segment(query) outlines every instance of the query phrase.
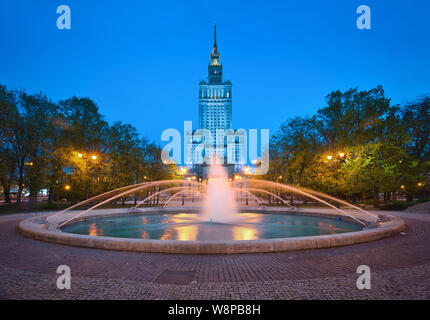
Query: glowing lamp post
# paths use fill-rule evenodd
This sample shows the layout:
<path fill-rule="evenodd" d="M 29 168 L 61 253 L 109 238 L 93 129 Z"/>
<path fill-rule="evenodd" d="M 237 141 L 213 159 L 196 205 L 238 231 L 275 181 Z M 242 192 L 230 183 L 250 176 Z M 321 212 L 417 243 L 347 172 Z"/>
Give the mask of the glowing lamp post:
<path fill-rule="evenodd" d="M 245 179 L 244 184 L 245 194 L 246 204 L 248 207 L 248 193 L 247 188 L 248 190 L 247 186 L 248 188 L 247 184 L 248 184 L 247 180 L 247 176 L 251 174 L 251 172 L 249 166 L 246 166 L 243 171 L 245 175 Z"/>
<path fill-rule="evenodd" d="M 183 179 L 184 181 L 183 185 L 184 189 L 186 187 L 185 176 L 186 175 L 188 171 L 186 167 L 181 167 L 179 171 L 179 174 L 183 176 Z M 185 196 L 184 192 L 182 192 L 182 206 L 184 206 Z"/>
<path fill-rule="evenodd" d="M 94 164 L 96 164 L 98 157 L 95 153 L 91 155 L 87 153 L 78 152 L 74 152 L 74 153 L 78 159 L 82 159 L 83 161 L 84 167 L 86 172 L 89 171 L 92 173 L 93 177 L 93 183 L 96 184 L 97 179 L 97 175 L 94 165 L 93 168 L 90 164 L 91 160 Z M 90 186 L 86 185 L 86 199 L 90 198 L 89 197 L 89 187 Z"/>
<path fill-rule="evenodd" d="M 179 174 L 183 176 L 185 176 L 185 175 L 188 171 L 186 167 L 181 167 L 179 170 Z"/>

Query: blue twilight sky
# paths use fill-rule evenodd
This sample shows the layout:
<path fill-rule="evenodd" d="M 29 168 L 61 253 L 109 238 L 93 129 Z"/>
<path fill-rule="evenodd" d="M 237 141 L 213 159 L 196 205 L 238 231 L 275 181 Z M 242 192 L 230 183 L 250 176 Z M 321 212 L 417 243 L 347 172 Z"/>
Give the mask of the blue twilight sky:
<path fill-rule="evenodd" d="M 119 120 L 134 125 L 143 136 L 159 141 L 162 130 L 169 128 L 183 129 L 183 120 L 191 120 L 197 128 L 198 110 L 198 81 L 205 78 L 213 41 L 213 22 L 217 23 L 218 43 L 225 78 L 233 81 L 233 127 L 238 128 L 269 128 L 272 134 L 285 119 L 299 115 L 310 115 L 324 105 L 324 98 L 331 90 L 358 87 L 366 90 L 381 84 L 394 103 L 404 103 L 430 91 L 430 1 L 367 0 L 227 1 L 218 0 L 178 1 L 150 1 L 18 0 L 0 0 L 0 82 L 11 88 L 24 88 L 31 92 L 42 91 L 55 100 L 64 99 L 74 95 L 92 97 L 109 123 Z M 356 26 L 356 8 L 363 3 L 372 9 L 372 30 L 358 30 Z M 72 30 L 58 30 L 56 7 L 62 4 L 70 5 L 72 15 Z"/>

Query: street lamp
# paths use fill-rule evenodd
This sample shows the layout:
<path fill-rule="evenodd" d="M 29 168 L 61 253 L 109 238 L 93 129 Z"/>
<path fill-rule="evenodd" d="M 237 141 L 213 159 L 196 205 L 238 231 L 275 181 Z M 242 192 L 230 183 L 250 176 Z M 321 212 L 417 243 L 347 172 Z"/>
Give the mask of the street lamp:
<path fill-rule="evenodd" d="M 71 187 L 70 185 L 65 185 L 64 188 L 66 191 L 70 191 Z"/>
<path fill-rule="evenodd" d="M 186 171 L 188 171 L 186 167 L 182 166 L 179 170 L 179 174 L 183 176 L 188 172 Z M 185 199 L 185 195 L 183 192 L 182 194 L 182 207 L 184 204 Z M 184 188 L 187 187 L 185 180 L 185 176 L 184 178 L 184 181 L 182 185 Z M 188 180 L 190 181 L 191 180 L 188 176 Z"/>
<path fill-rule="evenodd" d="M 248 207 L 248 190 L 247 192 L 248 187 L 247 176 L 251 174 L 249 166 L 247 165 L 244 169 L 244 171 L 243 169 L 245 175 L 244 177 L 245 179 L 244 186 L 243 186 L 245 190 L 245 194 L 246 204 Z"/>
<path fill-rule="evenodd" d="M 332 155 L 328 155 L 327 158 L 328 160 L 332 160 Z"/>
<path fill-rule="evenodd" d="M 99 157 L 95 154 L 91 155 L 90 154 L 86 152 L 84 153 L 75 151 L 74 153 L 76 154 L 77 158 L 82 159 L 82 163 L 86 172 L 91 173 L 93 176 L 93 182 L 95 185 L 97 178 L 97 174 L 95 166 L 97 158 Z M 85 184 L 86 194 L 86 198 L 88 201 L 89 195 L 88 196 L 89 189 L 88 183 L 90 183 L 91 182 L 86 182 Z M 93 161 L 94 165 L 91 164 L 91 161 Z"/>

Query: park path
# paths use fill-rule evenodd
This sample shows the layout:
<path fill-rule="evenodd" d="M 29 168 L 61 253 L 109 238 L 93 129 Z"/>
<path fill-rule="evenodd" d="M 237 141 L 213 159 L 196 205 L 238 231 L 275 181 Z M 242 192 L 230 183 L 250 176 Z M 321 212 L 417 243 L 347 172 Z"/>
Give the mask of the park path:
<path fill-rule="evenodd" d="M 421 203 L 410 207 L 405 210 L 405 212 L 412 213 L 430 214 L 430 201 L 426 201 L 428 202 Z"/>

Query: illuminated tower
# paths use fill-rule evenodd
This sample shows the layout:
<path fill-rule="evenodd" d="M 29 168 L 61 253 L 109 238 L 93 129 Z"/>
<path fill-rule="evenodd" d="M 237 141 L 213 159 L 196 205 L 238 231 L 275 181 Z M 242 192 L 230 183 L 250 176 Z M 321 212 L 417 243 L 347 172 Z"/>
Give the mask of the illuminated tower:
<path fill-rule="evenodd" d="M 223 141 L 216 141 L 216 130 L 219 129 L 224 130 L 231 129 L 232 123 L 232 85 L 231 81 L 223 81 L 222 66 L 220 59 L 220 55 L 218 52 L 216 34 L 216 25 L 214 28 L 214 43 L 212 52 L 210 56 L 210 63 L 208 67 L 208 77 L 207 81 L 200 81 L 199 86 L 199 128 L 203 129 L 207 129 L 212 133 L 214 145 L 214 149 L 219 159 L 223 160 L 226 156 L 226 150 L 223 137 Z"/>
<path fill-rule="evenodd" d="M 214 153 L 216 154 L 218 159 L 226 166 L 229 176 L 232 176 L 235 170 L 240 170 L 246 156 L 246 151 L 244 150 L 246 134 L 236 133 L 227 137 L 223 135 L 217 136 L 217 130 L 232 130 L 232 83 L 223 79 L 223 68 L 221 63 L 217 45 L 216 25 L 214 28 L 214 42 L 212 52 L 210 55 L 210 63 L 208 67 L 208 79 L 199 82 L 199 129 L 207 129 L 212 134 L 212 145 L 211 147 L 206 144 L 203 153 L 198 147 L 206 138 L 201 132 L 193 131 L 186 132 L 185 155 L 185 164 L 189 166 L 190 170 L 197 173 L 199 177 L 203 178 L 207 177 L 207 167 L 208 163 L 212 162 Z"/>

